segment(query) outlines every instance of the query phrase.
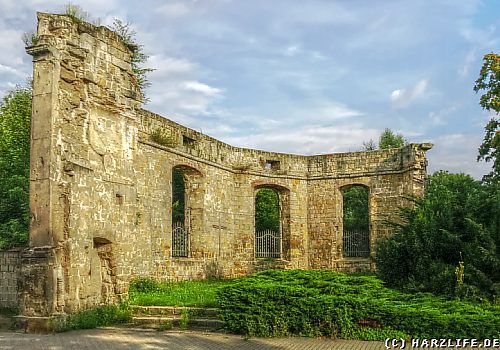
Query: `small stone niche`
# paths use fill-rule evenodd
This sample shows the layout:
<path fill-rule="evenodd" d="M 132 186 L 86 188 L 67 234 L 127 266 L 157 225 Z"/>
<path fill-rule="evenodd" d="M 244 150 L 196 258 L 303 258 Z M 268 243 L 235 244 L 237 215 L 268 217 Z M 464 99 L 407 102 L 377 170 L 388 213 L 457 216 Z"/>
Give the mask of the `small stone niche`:
<path fill-rule="evenodd" d="M 116 197 L 115 198 L 116 204 L 121 205 L 123 204 L 124 200 L 124 196 L 122 194 L 116 193 Z"/>
<path fill-rule="evenodd" d="M 266 160 L 266 161 L 264 164 L 264 169 L 269 170 L 280 170 L 280 161 L 278 160 Z"/>
<path fill-rule="evenodd" d="M 196 140 L 185 135 L 184 136 L 183 134 L 182 139 L 183 146 L 190 148 L 193 148 L 195 144 Z"/>

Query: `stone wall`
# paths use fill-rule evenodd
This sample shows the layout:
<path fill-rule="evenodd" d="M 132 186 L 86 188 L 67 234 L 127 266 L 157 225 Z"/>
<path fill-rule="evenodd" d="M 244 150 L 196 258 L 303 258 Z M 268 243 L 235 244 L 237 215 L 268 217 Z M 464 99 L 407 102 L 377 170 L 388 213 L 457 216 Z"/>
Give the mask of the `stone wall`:
<path fill-rule="evenodd" d="M 174 280 L 240 276 L 266 268 L 325 268 L 345 270 L 374 269 L 372 258 L 345 259 L 342 250 L 342 188 L 359 183 L 369 188 L 370 236 L 372 251 L 377 238 L 390 233 L 384 221 L 393 217 L 406 195 L 421 195 L 426 174 L 425 152 L 432 146 L 428 144 L 412 144 L 399 149 L 307 156 L 268 152 L 234 147 L 140 108 L 140 95 L 130 63 L 131 51 L 111 30 L 74 20 L 66 16 L 38 13 L 39 44 L 26 50 L 33 56 L 34 73 L 30 192 L 31 223 L 29 249 L 23 254 L 21 277 L 20 306 L 26 316 L 50 316 L 117 301 L 127 296 L 129 280 L 141 276 L 152 276 L 161 280 Z M 283 251 L 280 259 L 255 259 L 254 205 L 256 192 L 263 187 L 275 188 L 280 196 Z M 175 166 L 183 170 L 186 186 L 186 227 L 189 233 L 189 254 L 185 257 L 172 257 L 172 170 Z"/>
<path fill-rule="evenodd" d="M 18 293 L 17 280 L 20 264 L 20 249 L 13 249 L 11 250 L 6 250 L 0 251 L 0 308 L 17 308 L 18 304 L 17 291 Z"/>

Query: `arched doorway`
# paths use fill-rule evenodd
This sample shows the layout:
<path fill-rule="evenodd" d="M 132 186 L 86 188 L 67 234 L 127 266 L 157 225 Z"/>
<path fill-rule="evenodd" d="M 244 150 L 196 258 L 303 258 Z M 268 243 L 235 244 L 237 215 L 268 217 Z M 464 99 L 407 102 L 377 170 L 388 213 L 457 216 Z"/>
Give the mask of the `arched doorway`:
<path fill-rule="evenodd" d="M 200 238 L 203 233 L 203 219 L 204 189 L 203 176 L 201 172 L 194 168 L 187 165 L 177 165 L 172 168 L 171 196 L 171 219 L 172 225 L 171 248 L 172 257 L 199 257 L 201 249 L 201 243 Z"/>
<path fill-rule="evenodd" d="M 274 188 L 258 188 L 255 198 L 255 254 L 256 258 L 281 258 L 282 254 L 282 237 L 280 213 L 279 196 L 278 192 Z"/>
<path fill-rule="evenodd" d="M 369 205 L 369 191 L 367 187 L 363 185 L 353 185 L 342 188 L 343 210 L 343 258 L 366 258 L 370 256 L 370 238 Z"/>

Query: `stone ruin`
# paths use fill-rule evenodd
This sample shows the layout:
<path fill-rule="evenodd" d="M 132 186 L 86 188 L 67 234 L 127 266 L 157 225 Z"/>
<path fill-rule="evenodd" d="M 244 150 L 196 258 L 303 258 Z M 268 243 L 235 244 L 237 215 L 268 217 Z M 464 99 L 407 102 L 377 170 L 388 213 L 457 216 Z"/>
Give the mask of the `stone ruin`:
<path fill-rule="evenodd" d="M 132 47 L 125 45 L 118 35 L 104 27 L 99 27 L 62 15 L 38 13 L 38 43 L 26 49 L 33 58 L 33 107 L 31 141 L 30 208 L 32 218 L 28 248 L 21 254 L 18 298 L 20 313 L 27 318 L 48 318 L 126 299 L 130 279 L 146 276 L 165 281 L 242 276 L 265 268 L 303 269 L 374 270 L 373 254 L 377 238 L 391 233 L 386 221 L 397 218 L 398 207 L 407 204 L 407 196 L 422 195 L 426 176 L 426 152 L 432 144 L 412 144 L 396 149 L 304 156 L 234 147 L 141 108 L 141 95 L 131 65 Z M 346 256 L 343 244 L 343 189 L 355 185 L 365 186 L 369 194 L 369 214 L 368 254 L 358 257 Z M 278 193 L 280 209 L 279 251 L 270 258 L 258 258 L 254 217 L 256 192 L 262 188 L 272 188 Z M 172 221 L 172 176 L 174 168 L 182 172 L 185 186 L 185 217 L 178 237 Z"/>

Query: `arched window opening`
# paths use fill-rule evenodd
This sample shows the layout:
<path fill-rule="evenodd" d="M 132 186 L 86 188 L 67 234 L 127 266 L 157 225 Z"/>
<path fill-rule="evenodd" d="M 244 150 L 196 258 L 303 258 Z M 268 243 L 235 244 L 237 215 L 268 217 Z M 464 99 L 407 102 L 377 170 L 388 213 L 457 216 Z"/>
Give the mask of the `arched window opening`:
<path fill-rule="evenodd" d="M 172 257 L 187 257 L 189 252 L 189 242 L 188 231 L 186 225 L 185 200 L 185 193 L 186 189 L 183 171 L 181 168 L 173 168 L 172 173 Z"/>
<path fill-rule="evenodd" d="M 369 221 L 368 188 L 361 185 L 353 185 L 342 190 L 343 204 L 343 257 L 363 257 L 365 258 L 370 256 L 370 244 Z"/>
<path fill-rule="evenodd" d="M 282 254 L 282 242 L 280 206 L 279 204 L 280 200 L 278 192 L 271 188 L 262 188 L 257 191 L 255 198 L 255 254 L 257 258 L 281 258 Z"/>

